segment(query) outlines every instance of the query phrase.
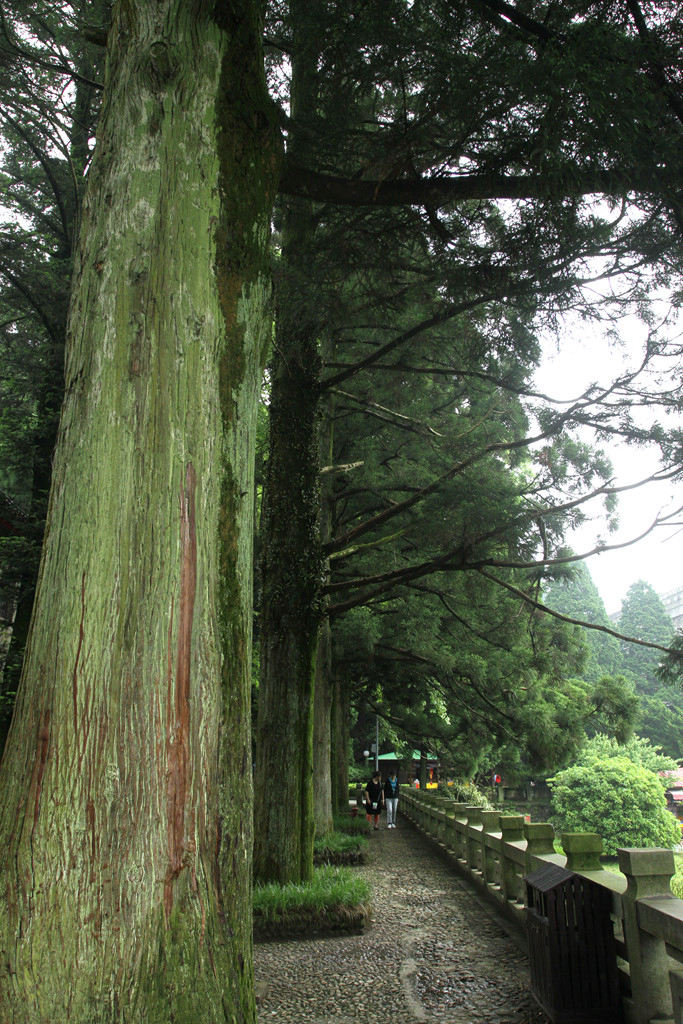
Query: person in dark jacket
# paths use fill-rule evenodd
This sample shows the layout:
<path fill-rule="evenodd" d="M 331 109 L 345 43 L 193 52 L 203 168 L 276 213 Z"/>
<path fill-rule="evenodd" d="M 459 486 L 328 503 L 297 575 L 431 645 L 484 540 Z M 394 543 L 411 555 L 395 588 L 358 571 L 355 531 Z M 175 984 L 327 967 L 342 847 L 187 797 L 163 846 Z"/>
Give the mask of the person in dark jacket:
<path fill-rule="evenodd" d="M 396 816 L 399 793 L 399 785 L 396 771 L 392 770 L 384 786 L 385 805 L 387 810 L 387 829 L 391 829 L 396 827 Z"/>
<path fill-rule="evenodd" d="M 373 772 L 371 780 L 367 784 L 364 793 L 364 799 L 368 823 L 374 819 L 374 829 L 379 830 L 379 820 L 384 802 L 384 794 L 382 785 L 380 771 Z"/>

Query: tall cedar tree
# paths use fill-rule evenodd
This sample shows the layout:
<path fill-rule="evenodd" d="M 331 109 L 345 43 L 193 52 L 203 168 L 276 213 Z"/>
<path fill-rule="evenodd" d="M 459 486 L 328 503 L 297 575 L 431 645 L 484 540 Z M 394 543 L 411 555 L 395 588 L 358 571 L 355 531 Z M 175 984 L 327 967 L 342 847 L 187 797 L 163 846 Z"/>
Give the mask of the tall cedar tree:
<path fill-rule="evenodd" d="M 470 775 L 487 758 L 494 768 L 526 763 L 541 771 L 557 767 L 580 744 L 586 723 L 609 712 L 621 721 L 625 710 L 617 687 L 608 701 L 604 686 L 572 684 L 583 656 L 570 626 L 546 619 L 481 574 L 473 566 L 511 556 L 532 557 L 538 545 L 538 517 L 543 495 L 551 496 L 553 481 L 533 472 L 524 448 L 505 450 L 505 441 L 523 434 L 527 425 L 519 399 L 490 381 L 504 376 L 511 357 L 502 346 L 497 355 L 469 323 L 469 353 L 463 335 L 453 327 L 435 342 L 413 345 L 412 368 L 459 356 L 462 376 L 400 373 L 375 373 L 364 389 L 358 380 L 334 400 L 336 449 L 333 464 L 353 466 L 334 480 L 334 532 L 342 536 L 359 523 L 377 523 L 332 559 L 330 586 L 335 644 L 334 672 L 417 747 L 439 752 L 447 763 Z M 563 468 L 577 490 L 605 470 L 598 456 L 576 467 L 565 461 Z M 415 506 L 405 502 L 450 466 L 454 451 L 461 457 L 459 471 Z M 503 579 L 524 587 L 525 573 L 499 570 Z M 381 513 L 402 508 L 402 514 L 383 521 Z M 359 591 L 362 599 L 352 607 L 353 595 Z"/>
<path fill-rule="evenodd" d="M 37 599 L 15 714 L 0 772 L 4 899 L 0 911 L 0 1019 L 28 1024 L 39 1020 L 85 1022 L 254 1021 L 250 910 L 251 795 L 249 701 L 253 439 L 264 349 L 269 339 L 269 285 L 265 256 L 272 198 L 277 179 L 279 143 L 264 82 L 258 4 L 157 1 L 117 5 L 109 34 L 103 108 L 84 207 L 67 339 L 66 383 Z"/>

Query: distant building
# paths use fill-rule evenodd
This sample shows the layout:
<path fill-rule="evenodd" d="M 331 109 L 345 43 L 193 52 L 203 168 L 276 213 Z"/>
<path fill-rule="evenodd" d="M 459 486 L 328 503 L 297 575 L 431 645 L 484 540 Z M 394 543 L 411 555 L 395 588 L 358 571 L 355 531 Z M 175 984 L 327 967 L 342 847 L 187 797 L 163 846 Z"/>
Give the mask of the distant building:
<path fill-rule="evenodd" d="M 658 595 L 667 613 L 671 618 L 674 625 L 677 629 L 683 629 L 683 587 L 679 587 L 667 593 Z M 610 613 L 608 617 L 613 624 L 618 624 L 621 614 L 621 610 Z"/>
<path fill-rule="evenodd" d="M 675 771 L 666 771 L 658 773 L 659 775 L 667 780 L 666 796 L 668 809 L 675 814 L 679 820 L 683 820 L 683 768 L 680 768 Z"/>
<path fill-rule="evenodd" d="M 683 587 L 679 587 L 664 595 L 659 595 L 667 612 L 671 618 L 676 628 L 683 628 Z"/>

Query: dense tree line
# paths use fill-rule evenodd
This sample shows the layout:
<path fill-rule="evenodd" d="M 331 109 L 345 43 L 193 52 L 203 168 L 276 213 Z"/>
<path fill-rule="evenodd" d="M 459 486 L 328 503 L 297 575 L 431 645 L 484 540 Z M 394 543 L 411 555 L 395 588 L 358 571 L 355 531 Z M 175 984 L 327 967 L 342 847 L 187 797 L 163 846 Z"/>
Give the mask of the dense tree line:
<path fill-rule="evenodd" d="M 582 620 L 599 628 L 585 629 L 578 625 L 573 627 L 586 652 L 585 663 L 580 668 L 580 676 L 585 682 L 609 678 L 621 678 L 633 695 L 631 723 L 636 732 L 658 747 L 671 758 L 680 759 L 683 755 L 681 741 L 683 721 L 683 702 L 679 688 L 662 678 L 663 649 L 671 644 L 675 635 L 674 626 L 660 599 L 651 586 L 641 580 L 632 584 L 624 598 L 618 622 L 611 625 L 586 565 L 580 564 L 564 579 L 556 581 L 548 590 L 546 598 L 551 607 L 565 614 L 575 622 Z M 620 636 L 632 638 L 630 642 L 617 639 L 617 631 Z"/>
<path fill-rule="evenodd" d="M 628 31 L 628 13 L 590 24 L 563 10 L 561 26 L 515 17 L 495 5 L 444 5 L 396 4 L 361 12 L 308 5 L 305 17 L 277 8 L 270 36 L 291 62 L 291 114 L 287 127 L 283 216 L 295 235 L 294 250 L 283 247 L 278 273 L 287 300 L 297 311 L 277 339 L 272 373 L 284 388 L 271 394 L 271 495 L 266 518 L 262 645 L 276 655 L 262 660 L 257 741 L 257 817 L 268 823 L 257 842 L 256 873 L 284 879 L 310 872 L 315 655 L 320 621 L 330 614 L 334 623 L 357 606 L 373 606 L 431 572 L 477 572 L 534 608 L 540 568 L 572 559 L 562 551 L 562 530 L 581 520 L 588 497 L 614 502 L 608 460 L 579 441 L 575 428 L 591 428 L 600 442 L 624 435 L 645 442 L 661 435 L 637 422 L 637 406 L 676 407 L 678 395 L 646 384 L 647 375 L 664 351 L 675 360 L 679 354 L 652 326 L 640 368 L 561 407 L 532 394 L 523 374 L 536 361 L 535 331 L 571 308 L 591 320 L 614 320 L 640 303 L 654 280 L 671 283 L 681 241 L 665 171 L 680 143 L 680 124 L 659 84 L 638 95 L 647 80 L 637 34 Z M 493 394 L 516 392 L 534 400 L 528 433 L 520 417 L 505 436 L 467 448 L 438 476 L 425 460 L 428 480 L 409 497 L 379 496 L 374 484 L 370 506 L 356 508 L 353 525 L 322 541 L 320 522 L 318 417 L 329 418 L 338 439 L 338 410 L 350 402 L 370 413 L 386 374 L 412 390 L 419 374 L 490 382 Z M 529 496 L 507 506 L 501 521 L 488 524 L 438 551 L 403 550 L 396 565 L 396 546 L 376 547 L 373 572 L 355 575 L 347 549 L 376 539 L 418 504 L 448 505 L 448 486 L 464 488 L 487 456 L 529 452 Z M 644 153 L 633 118 L 636 105 L 658 119 L 665 148 L 648 171 L 632 155 Z M 299 806 L 268 808 L 265 781 L 276 765 L 296 765 L 286 791 L 301 794 Z M 616 196 L 624 196 L 624 159 L 638 183 L 631 214 L 623 218 Z M 664 473 L 677 473 L 675 437 L 663 438 Z M 588 279 L 613 282 L 609 299 L 588 298 Z M 597 133 L 596 103 L 610 107 L 610 134 Z M 358 461 L 347 446 L 339 457 L 332 448 L 329 471 Z M 407 404 L 395 395 L 382 404 L 385 416 L 402 416 Z M 604 60 L 615 61 L 615 87 L 604 96 Z M 594 200 L 593 189 L 611 194 L 611 214 Z M 285 90 L 288 72 L 273 56 L 274 76 Z M 596 182 L 609 165 L 612 189 Z M 467 348 L 473 334 L 481 343 L 474 359 Z M 641 193 L 644 173 L 655 193 Z M 332 558 L 329 582 L 320 562 Z M 500 576 L 516 569 L 523 575 L 515 581 Z M 293 505 L 302 516 L 292 530 Z M 508 549 L 493 553 L 494 540 Z"/>

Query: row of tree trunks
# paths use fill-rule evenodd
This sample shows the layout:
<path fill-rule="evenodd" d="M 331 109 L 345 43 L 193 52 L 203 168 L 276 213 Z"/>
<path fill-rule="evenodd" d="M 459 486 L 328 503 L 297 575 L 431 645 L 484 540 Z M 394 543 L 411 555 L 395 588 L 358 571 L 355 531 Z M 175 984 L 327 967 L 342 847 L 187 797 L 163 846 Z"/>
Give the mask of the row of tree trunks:
<path fill-rule="evenodd" d="M 67 340 L 66 395 L 59 434 L 37 599 L 15 714 L 0 775 L 3 898 L 0 904 L 0 1019 L 22 1024 L 49 1021 L 89 1022 L 254 1021 L 250 905 L 251 789 L 249 721 L 254 432 L 263 356 L 271 332 L 266 247 L 280 149 L 264 84 L 258 4 L 248 0 L 217 6 L 204 0 L 145 0 L 117 5 L 109 37 L 104 106 L 84 208 Z"/>

